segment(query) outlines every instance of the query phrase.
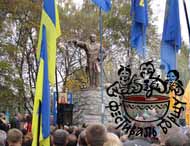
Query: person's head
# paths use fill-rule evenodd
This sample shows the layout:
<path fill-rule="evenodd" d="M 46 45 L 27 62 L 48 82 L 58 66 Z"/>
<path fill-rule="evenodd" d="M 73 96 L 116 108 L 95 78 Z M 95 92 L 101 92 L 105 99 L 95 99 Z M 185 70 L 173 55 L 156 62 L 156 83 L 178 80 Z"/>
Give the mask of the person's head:
<path fill-rule="evenodd" d="M 181 133 L 179 134 L 180 133 L 176 134 L 174 133 L 168 137 L 165 142 L 165 146 L 183 146 L 187 143 L 187 139 L 186 135 L 185 135 Z"/>
<path fill-rule="evenodd" d="M 118 136 L 119 139 L 121 135 L 121 133 L 120 129 L 117 129 L 117 125 L 115 124 L 111 124 L 107 125 L 107 131 L 111 133 L 113 133 Z"/>
<path fill-rule="evenodd" d="M 186 133 L 185 134 L 189 139 L 190 141 L 190 129 L 187 129 Z"/>
<path fill-rule="evenodd" d="M 133 139 L 135 140 L 125 141 L 127 142 L 123 143 L 123 146 L 151 146 L 151 144 L 147 141 L 143 139 Z"/>
<path fill-rule="evenodd" d="M 123 135 L 120 137 L 120 141 L 123 143 L 127 141 L 128 140 L 128 136 L 127 135 Z"/>
<path fill-rule="evenodd" d="M 21 131 L 24 136 L 27 135 L 27 129 L 23 128 L 22 130 L 21 128 Z"/>
<path fill-rule="evenodd" d="M 82 126 L 82 128 L 87 128 L 88 126 L 88 124 L 87 123 L 83 123 Z"/>
<path fill-rule="evenodd" d="M 176 134 L 178 134 L 180 132 L 180 128 L 174 124 L 172 124 L 172 128 L 169 128 L 166 135 L 163 131 L 164 130 L 160 130 L 159 140 L 160 140 L 161 145 L 164 145 L 166 140 L 169 138 L 167 137 L 169 137 L 175 133 Z"/>
<path fill-rule="evenodd" d="M 103 146 L 122 146 L 122 144 L 119 138 L 117 138 L 119 137 L 112 133 L 107 133 L 107 140 L 104 144 Z"/>
<path fill-rule="evenodd" d="M 24 120 L 28 120 L 27 119 L 29 115 L 30 114 L 24 114 Z"/>
<path fill-rule="evenodd" d="M 50 133 L 53 137 L 53 134 L 57 129 L 55 126 L 51 125 L 50 128 Z"/>
<path fill-rule="evenodd" d="M 89 126 L 86 129 L 86 136 L 87 144 L 91 146 L 103 146 L 103 145 L 107 139 L 107 135 L 106 128 L 101 124 L 93 124 Z"/>
<path fill-rule="evenodd" d="M 79 146 L 87 146 L 86 138 L 86 134 L 85 130 L 81 132 L 78 139 Z"/>
<path fill-rule="evenodd" d="M 70 128 L 66 131 L 70 132 L 68 133 L 71 134 L 74 132 L 74 128 L 73 127 L 68 127 Z"/>
<path fill-rule="evenodd" d="M 53 142 L 54 146 L 66 146 L 68 141 L 68 132 L 62 129 L 57 129 L 53 134 Z"/>
<path fill-rule="evenodd" d="M 23 115 L 20 113 L 16 113 L 15 116 L 18 120 L 22 120 L 23 119 Z"/>
<path fill-rule="evenodd" d="M 28 123 L 32 122 L 32 116 L 31 115 L 27 115 L 26 118 L 26 122 L 30 122 Z"/>
<path fill-rule="evenodd" d="M 27 133 L 25 136 L 24 134 L 23 141 L 23 145 L 27 145 L 26 146 L 31 144 L 32 142 L 32 133 L 31 132 Z"/>
<path fill-rule="evenodd" d="M 82 128 L 78 128 L 74 130 L 74 134 L 75 134 L 77 138 L 77 140 L 80 134 L 84 129 Z"/>
<path fill-rule="evenodd" d="M 0 113 L 0 119 L 4 119 L 5 121 L 5 114 L 4 113 Z"/>
<path fill-rule="evenodd" d="M 153 144 L 150 145 L 152 146 L 161 146 L 158 144 L 153 143 Z"/>
<path fill-rule="evenodd" d="M 68 137 L 68 141 L 67 146 L 76 146 L 77 144 L 77 138 L 74 134 L 70 134 Z"/>
<path fill-rule="evenodd" d="M 190 142 L 190 131 L 189 127 L 186 131 L 186 133 L 185 133 L 187 137 L 189 142 Z"/>
<path fill-rule="evenodd" d="M 190 146 L 190 142 L 189 141 L 182 146 Z"/>
<path fill-rule="evenodd" d="M 53 144 L 53 135 L 56 130 L 56 127 L 52 125 L 50 127 L 50 142 L 52 146 Z"/>
<path fill-rule="evenodd" d="M 66 125 L 64 125 L 64 130 L 68 132 L 69 131 L 69 127 Z"/>
<path fill-rule="evenodd" d="M 0 130 L 0 146 L 5 146 L 5 144 L 7 136 L 6 132 L 2 130 Z"/>
<path fill-rule="evenodd" d="M 95 34 L 91 34 L 90 37 L 90 41 L 92 42 L 96 42 L 96 35 Z"/>
<path fill-rule="evenodd" d="M 13 128 L 14 129 L 10 129 L 7 134 L 7 141 L 9 146 L 21 146 L 22 145 L 22 141 L 23 135 L 21 131 L 17 129 Z"/>

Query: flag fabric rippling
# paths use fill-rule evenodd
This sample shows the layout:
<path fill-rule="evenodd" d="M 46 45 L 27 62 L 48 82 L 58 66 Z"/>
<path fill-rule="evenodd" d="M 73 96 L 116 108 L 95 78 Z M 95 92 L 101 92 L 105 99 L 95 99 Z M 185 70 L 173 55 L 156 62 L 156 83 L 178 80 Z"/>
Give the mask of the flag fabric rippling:
<path fill-rule="evenodd" d="M 43 6 L 41 20 L 37 50 L 37 57 L 39 62 L 38 75 L 37 74 L 36 89 L 34 103 L 33 111 L 32 128 L 33 139 L 32 146 L 50 146 L 50 85 L 54 85 L 55 81 L 55 76 L 56 54 L 56 40 L 60 35 L 60 27 L 58 15 L 58 12 L 56 4 L 54 0 L 44 0 L 43 2 Z"/>
<path fill-rule="evenodd" d="M 176 69 L 176 54 L 181 47 L 181 31 L 180 22 L 179 9 L 179 5 L 178 0 L 167 0 L 166 2 L 165 15 L 164 26 L 162 35 L 161 50 L 161 65 L 163 65 L 166 72 L 167 72 L 170 70 Z"/>
<path fill-rule="evenodd" d="M 111 1 L 109 0 L 92 0 L 97 6 L 103 10 L 103 11 L 108 12 L 111 10 Z"/>
<path fill-rule="evenodd" d="M 48 75 L 48 62 L 46 36 L 46 28 L 44 25 L 43 28 L 42 41 L 41 45 L 42 44 L 40 56 L 40 61 L 37 79 L 36 86 L 36 90 L 34 102 L 33 114 L 32 125 L 33 141 L 32 146 L 37 146 L 39 142 L 41 146 L 49 146 L 50 142 L 49 140 L 50 132 L 50 91 Z"/>
<path fill-rule="evenodd" d="M 56 2 L 55 4 L 55 0 L 44 0 L 43 4 L 43 8 L 42 12 L 40 29 L 39 34 L 38 44 L 37 49 L 37 57 L 40 58 L 41 47 L 42 37 L 42 26 L 44 25 L 46 28 L 47 49 L 48 57 L 48 64 L 49 80 L 52 86 L 55 82 L 55 73 L 56 55 L 56 40 L 61 34 L 59 21 L 59 17 Z"/>
<path fill-rule="evenodd" d="M 133 48 L 135 48 L 138 54 L 143 56 L 145 55 L 146 41 L 146 32 L 148 24 L 148 15 L 147 0 L 131 0 L 131 12 L 132 22 L 130 38 L 131 46 Z"/>

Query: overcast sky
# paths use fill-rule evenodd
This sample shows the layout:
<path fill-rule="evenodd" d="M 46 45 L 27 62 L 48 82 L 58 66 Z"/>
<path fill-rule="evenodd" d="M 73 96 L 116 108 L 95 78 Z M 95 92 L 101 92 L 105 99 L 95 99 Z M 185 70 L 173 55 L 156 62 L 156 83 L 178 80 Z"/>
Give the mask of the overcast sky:
<path fill-rule="evenodd" d="M 161 34 L 163 30 L 164 17 L 165 11 L 165 6 L 166 0 L 152 0 L 152 6 L 153 12 L 155 16 L 158 16 L 158 18 L 156 22 L 155 22 L 158 27 L 158 30 L 157 30 L 160 35 L 161 35 Z M 187 28 L 185 16 L 183 4 L 183 0 L 179 0 L 180 17 L 181 21 L 180 19 L 182 33 L 182 37 L 185 42 L 190 46 L 189 43 L 188 31 Z M 190 0 L 186 0 L 188 12 L 189 14 L 189 20 L 190 18 Z M 82 5 L 83 0 L 72 0 L 78 5 Z"/>

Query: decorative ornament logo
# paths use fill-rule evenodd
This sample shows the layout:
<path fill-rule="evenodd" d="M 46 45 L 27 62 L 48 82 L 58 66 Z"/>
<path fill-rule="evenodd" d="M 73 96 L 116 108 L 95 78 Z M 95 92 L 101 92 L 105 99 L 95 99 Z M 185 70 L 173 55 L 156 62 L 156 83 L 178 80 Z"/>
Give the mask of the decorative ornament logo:
<path fill-rule="evenodd" d="M 179 101 L 178 96 L 184 95 L 184 91 L 182 82 L 179 78 L 179 74 L 177 70 L 170 70 L 167 75 L 167 80 L 162 80 L 159 75 L 155 75 L 156 71 L 152 61 L 147 61 L 149 62 L 142 63 L 139 68 L 139 73 L 132 74 L 130 66 L 121 66 L 118 72 L 119 80 L 114 82 L 112 85 L 107 88 L 107 93 L 112 99 L 106 107 L 111 111 L 111 115 L 114 119 L 115 123 L 117 124 L 117 128 L 121 128 L 126 134 L 138 136 L 150 137 L 154 137 L 158 135 L 156 128 L 161 128 L 166 135 L 168 128 L 171 128 L 173 124 L 180 127 L 178 120 L 184 109 L 186 103 Z M 169 93 L 170 97 L 167 96 Z"/>

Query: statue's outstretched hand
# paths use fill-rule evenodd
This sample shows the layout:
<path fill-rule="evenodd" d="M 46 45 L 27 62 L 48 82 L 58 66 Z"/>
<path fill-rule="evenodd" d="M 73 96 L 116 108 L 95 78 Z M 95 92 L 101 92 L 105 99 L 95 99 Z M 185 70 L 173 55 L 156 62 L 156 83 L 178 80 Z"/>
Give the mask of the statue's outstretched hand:
<path fill-rule="evenodd" d="M 85 50 L 85 51 L 89 50 L 87 48 L 87 44 L 85 42 L 79 41 L 75 39 L 76 40 L 70 40 L 69 39 L 68 44 L 72 44 L 76 47 L 78 47 Z"/>

